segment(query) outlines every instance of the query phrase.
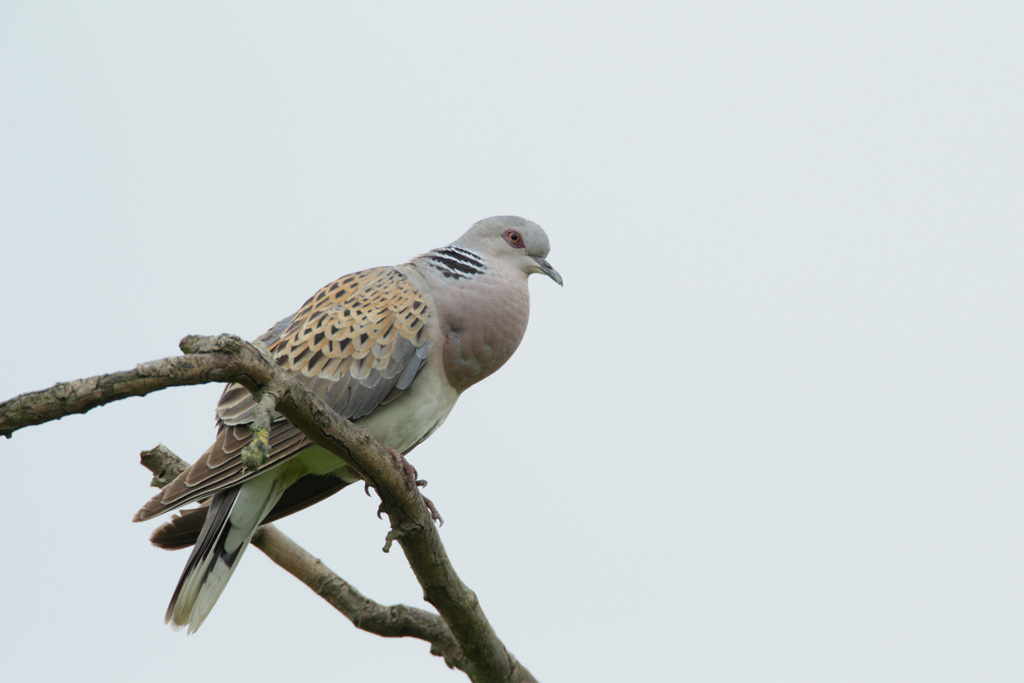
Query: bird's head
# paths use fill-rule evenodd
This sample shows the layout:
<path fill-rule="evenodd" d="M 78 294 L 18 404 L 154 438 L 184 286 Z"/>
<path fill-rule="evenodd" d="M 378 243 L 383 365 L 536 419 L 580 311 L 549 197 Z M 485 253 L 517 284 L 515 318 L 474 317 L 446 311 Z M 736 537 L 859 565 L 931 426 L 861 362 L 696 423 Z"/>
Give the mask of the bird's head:
<path fill-rule="evenodd" d="M 550 242 L 545 232 L 538 224 L 517 216 L 495 216 L 478 221 L 452 245 L 473 251 L 490 260 L 503 263 L 528 275 L 535 273 L 545 274 L 561 286 L 563 281 L 561 276 L 546 259 L 550 249 Z"/>

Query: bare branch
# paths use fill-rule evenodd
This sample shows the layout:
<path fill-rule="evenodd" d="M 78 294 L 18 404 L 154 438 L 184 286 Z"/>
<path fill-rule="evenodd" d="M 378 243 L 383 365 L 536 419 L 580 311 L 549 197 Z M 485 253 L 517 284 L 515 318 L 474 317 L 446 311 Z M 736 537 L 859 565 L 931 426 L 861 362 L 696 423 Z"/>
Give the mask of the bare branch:
<path fill-rule="evenodd" d="M 268 460 L 270 453 L 269 440 L 277 401 L 277 397 L 269 388 L 258 391 L 253 397 L 257 399 L 254 408 L 254 418 L 250 426 L 252 440 L 242 450 L 240 457 L 243 466 L 250 471 L 258 471 Z"/>
<path fill-rule="evenodd" d="M 426 600 L 435 606 L 464 652 L 468 676 L 477 683 L 535 680 L 501 643 L 480 607 L 475 594 L 461 582 L 449 560 L 424 498 L 387 451 L 364 430 L 341 417 L 296 379 L 268 359 L 265 353 L 231 334 L 214 337 L 185 337 L 180 346 L 187 355 L 142 364 L 132 370 L 56 385 L 49 389 L 20 396 L 0 405 L 0 434 L 9 436 L 18 429 L 88 410 L 129 396 L 140 396 L 166 387 L 213 382 L 238 382 L 254 393 L 269 388 L 277 398 L 276 409 L 312 441 L 345 459 L 379 494 L 393 526 L 388 538 L 399 542 L 422 588 Z"/>
<path fill-rule="evenodd" d="M 406 605 L 384 606 L 366 597 L 274 526 L 265 524 L 257 532 L 252 542 L 277 564 L 303 582 L 318 595 L 351 620 L 356 627 L 383 637 L 412 637 L 431 643 L 430 653 L 444 658 L 449 667 L 468 672 L 469 665 L 459 645 L 445 623 L 438 615 Z"/>
<path fill-rule="evenodd" d="M 134 369 L 67 382 L 61 382 L 48 389 L 24 394 L 0 404 L 0 435 L 9 437 L 18 429 L 58 419 L 67 415 L 84 413 L 96 407 L 132 396 L 141 396 L 173 386 L 182 386 L 221 381 L 226 377 L 242 374 L 246 366 L 244 357 L 237 357 L 225 345 L 225 353 L 197 356 L 178 356 L 141 364 Z M 226 342 L 232 339 L 241 342 L 239 338 L 222 335 Z"/>
<path fill-rule="evenodd" d="M 159 444 L 151 450 L 140 452 L 141 464 L 152 472 L 154 477 L 151 483 L 153 487 L 162 489 L 188 468 L 189 464 L 174 453 L 163 444 Z"/>

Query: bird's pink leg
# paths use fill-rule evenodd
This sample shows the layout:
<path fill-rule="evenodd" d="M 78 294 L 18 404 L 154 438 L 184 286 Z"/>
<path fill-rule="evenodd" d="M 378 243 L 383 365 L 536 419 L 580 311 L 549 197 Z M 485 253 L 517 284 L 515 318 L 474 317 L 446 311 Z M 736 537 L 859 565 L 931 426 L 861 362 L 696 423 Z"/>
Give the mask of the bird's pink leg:
<path fill-rule="evenodd" d="M 411 486 L 415 488 L 425 487 L 428 482 L 417 478 L 417 472 L 415 468 L 403 455 L 392 448 L 388 447 L 387 449 L 396 463 L 403 471 Z M 433 502 L 421 493 L 423 499 L 426 506 L 430 512 L 433 520 L 440 525 L 443 525 L 444 521 Z M 387 512 L 383 502 L 378 509 L 378 517 Z"/>

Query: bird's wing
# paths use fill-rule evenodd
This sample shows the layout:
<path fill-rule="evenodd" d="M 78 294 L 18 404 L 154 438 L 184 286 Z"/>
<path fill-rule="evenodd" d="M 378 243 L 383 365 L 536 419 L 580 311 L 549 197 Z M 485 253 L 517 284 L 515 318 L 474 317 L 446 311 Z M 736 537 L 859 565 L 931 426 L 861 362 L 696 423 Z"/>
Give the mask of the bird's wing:
<path fill-rule="evenodd" d="M 430 313 L 426 297 L 400 272 L 391 266 L 358 272 L 336 280 L 318 291 L 292 316 L 281 321 L 261 337 L 278 364 L 291 372 L 346 419 L 357 420 L 392 400 L 408 388 L 425 363 L 430 351 L 429 318 Z M 218 435 L 212 446 L 187 470 L 166 487 L 135 515 L 138 522 L 236 485 L 257 474 L 241 466 L 241 451 L 252 439 L 248 424 L 252 422 L 255 403 L 249 391 L 238 384 L 227 385 L 217 405 Z M 280 465 L 312 444 L 306 436 L 277 414 L 269 438 L 270 456 L 259 472 Z"/>

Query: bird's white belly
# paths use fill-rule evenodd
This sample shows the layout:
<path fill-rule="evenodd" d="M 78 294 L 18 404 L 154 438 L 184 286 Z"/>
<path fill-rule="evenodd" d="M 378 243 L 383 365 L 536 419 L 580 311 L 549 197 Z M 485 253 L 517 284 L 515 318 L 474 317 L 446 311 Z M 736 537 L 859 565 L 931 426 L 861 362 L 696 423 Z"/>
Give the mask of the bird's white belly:
<path fill-rule="evenodd" d="M 434 366 L 427 366 L 408 389 L 396 399 L 355 422 L 369 431 L 376 440 L 382 444 L 404 454 L 426 438 L 443 423 L 457 400 L 458 394 L 444 379 L 442 370 Z M 337 456 L 317 445 L 312 445 L 280 468 L 275 476 L 284 480 L 290 485 L 306 474 L 332 474 L 350 482 L 358 480 L 358 476 Z"/>
<path fill-rule="evenodd" d="M 382 444 L 401 453 L 406 453 L 428 436 L 442 424 L 455 404 L 459 394 L 447 383 L 439 366 L 431 364 L 424 368 L 420 375 L 400 397 L 355 422 L 365 428 Z"/>

